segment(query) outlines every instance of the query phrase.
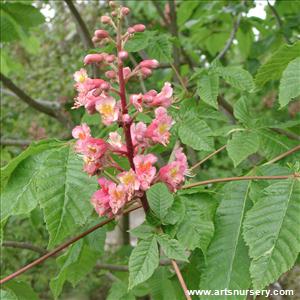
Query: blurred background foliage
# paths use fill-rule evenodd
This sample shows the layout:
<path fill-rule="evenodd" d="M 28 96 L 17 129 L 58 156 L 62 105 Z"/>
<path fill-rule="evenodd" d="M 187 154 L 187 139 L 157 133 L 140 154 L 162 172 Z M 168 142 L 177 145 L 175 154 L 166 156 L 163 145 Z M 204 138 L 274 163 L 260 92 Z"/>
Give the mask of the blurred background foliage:
<path fill-rule="evenodd" d="M 69 138 L 72 125 L 82 120 L 93 126 L 93 130 L 100 136 L 105 134 L 105 130 L 100 126 L 99 117 L 86 115 L 83 110 L 71 111 L 74 95 L 72 74 L 83 66 L 82 61 L 87 51 L 94 52 L 98 50 L 87 45 L 69 8 L 65 1 L 31 1 L 1 1 L 1 73 L 34 100 L 60 111 L 60 117 L 52 117 L 37 110 L 20 99 L 5 84 L 1 84 L 1 166 L 5 165 L 25 148 L 30 141 L 46 138 Z M 241 66 L 255 76 L 259 67 L 282 45 L 295 43 L 299 39 L 300 1 L 232 1 L 227 0 L 213 1 L 176 1 L 177 21 L 175 28 L 171 21 L 169 1 L 135 1 L 122 1 L 132 12 L 127 21 L 132 24 L 139 23 L 145 24 L 148 30 L 141 38 L 137 39 L 127 46 L 132 55 L 130 64 L 140 60 L 143 55 L 160 60 L 164 65 L 150 79 L 144 82 L 147 90 L 153 88 L 159 90 L 165 81 L 173 81 L 175 85 L 176 97 L 180 98 L 184 92 L 166 58 L 175 47 L 181 50 L 179 58 L 172 55 L 176 67 L 189 91 L 189 97 L 197 99 L 200 92 L 197 88 L 198 78 L 202 76 L 229 39 L 240 13 L 241 18 L 236 30 L 233 42 L 226 54 L 221 60 L 224 66 Z M 277 101 L 279 80 L 272 80 L 249 96 L 249 108 L 253 116 L 262 116 L 267 123 L 282 123 L 294 121 L 282 129 L 289 131 L 286 137 L 273 132 L 271 139 L 293 145 L 299 143 L 299 133 L 300 103 L 297 99 L 281 110 Z M 112 274 L 94 268 L 92 272 L 74 288 L 69 283 L 65 285 L 61 299 L 132 299 L 136 296 L 141 297 L 149 292 L 149 286 L 152 293 L 159 290 L 159 283 L 153 279 L 132 294 L 126 294 L 126 285 L 122 286 L 122 281 L 126 281 L 127 273 L 119 272 Z M 11 217 L 5 233 L 5 240 L 20 241 L 25 240 L 46 249 L 47 235 L 40 210 L 36 209 L 30 213 L 30 219 L 25 216 Z M 233 175 L 239 175 L 252 164 L 260 160 L 260 156 L 254 155 L 248 160 L 242 163 L 240 169 L 234 169 L 233 164 L 225 152 L 211 161 L 206 162 L 198 178 L 203 179 Z M 23 281 L 30 282 L 41 299 L 52 299 L 49 285 L 49 277 L 54 278 L 58 267 L 50 260 L 22 276 Z M 106 11 L 105 1 L 79 1 L 72 1 L 85 23 L 90 34 L 101 26 L 99 19 Z M 203 115 L 212 128 L 221 132 L 215 141 L 218 146 L 224 145 L 226 128 L 233 125 L 232 118 L 227 110 L 219 106 L 224 115 L 218 114 L 210 106 L 203 104 Z M 8 273 L 38 257 L 39 253 L 31 251 L 9 248 L 4 248 L 5 257 L 1 256 L 1 267 Z M 235 105 L 242 93 L 222 80 L 219 93 L 231 106 Z M 126 264 L 131 247 L 125 246 L 113 254 L 106 252 L 104 259 L 107 262 Z M 208 153 L 202 151 L 197 152 L 187 149 L 191 164 Z M 291 287 L 296 289 L 293 274 L 291 278 L 284 277 L 283 283 L 285 288 Z M 33 299 L 30 288 L 20 286 L 27 296 L 20 296 L 16 299 Z M 128 88 L 128 92 L 136 92 L 141 90 L 140 82 L 134 82 Z M 158 271 L 163 279 L 168 271 L 162 267 Z M 165 280 L 164 284 L 175 284 L 172 279 Z M 180 118 L 180 113 L 174 109 L 173 115 Z M 162 297 L 153 299 L 170 299 L 167 294 Z M 145 122 L 147 116 L 140 116 Z M 109 291 L 111 284 L 114 288 Z"/>

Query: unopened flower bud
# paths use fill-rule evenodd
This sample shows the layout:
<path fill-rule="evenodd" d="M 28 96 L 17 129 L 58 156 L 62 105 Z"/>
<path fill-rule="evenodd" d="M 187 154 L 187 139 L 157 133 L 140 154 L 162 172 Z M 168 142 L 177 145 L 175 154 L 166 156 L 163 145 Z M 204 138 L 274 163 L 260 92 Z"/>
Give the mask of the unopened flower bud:
<path fill-rule="evenodd" d="M 144 67 L 142 69 L 141 67 L 141 71 L 140 69 L 142 75 L 145 77 L 150 76 L 152 74 L 152 70 L 148 68 Z"/>
<path fill-rule="evenodd" d="M 129 77 L 131 73 L 131 69 L 129 67 L 125 67 L 124 69 L 123 67 L 123 74 L 124 78 L 125 78 Z"/>
<path fill-rule="evenodd" d="M 157 60 L 153 59 L 154 60 L 143 60 L 140 64 L 139 63 L 140 67 L 145 68 L 155 69 L 156 68 L 159 66 L 159 62 Z"/>
<path fill-rule="evenodd" d="M 90 54 L 86 55 L 84 59 L 84 63 L 85 65 L 88 64 L 101 62 L 103 60 L 103 56 L 100 54 Z"/>
<path fill-rule="evenodd" d="M 95 43 L 97 43 L 101 41 L 95 36 L 92 38 L 92 42 Z"/>
<path fill-rule="evenodd" d="M 100 21 L 101 19 L 101 23 L 106 24 L 110 24 L 111 22 L 111 18 L 108 16 L 104 15 L 103 17 L 102 15 Z"/>
<path fill-rule="evenodd" d="M 130 9 L 127 7 L 123 7 L 122 6 L 121 11 L 122 16 L 125 16 L 129 14 L 130 13 Z"/>
<path fill-rule="evenodd" d="M 115 61 L 116 58 L 115 55 L 111 54 L 112 55 L 108 55 L 105 57 L 105 61 L 108 63 L 111 63 Z"/>
<path fill-rule="evenodd" d="M 130 124 L 131 120 L 132 120 L 129 114 L 124 114 L 122 117 L 122 119 L 123 123 L 128 124 Z"/>
<path fill-rule="evenodd" d="M 109 90 L 111 87 L 109 83 L 107 82 L 103 82 L 100 86 L 101 89 L 104 90 Z"/>
<path fill-rule="evenodd" d="M 127 30 L 128 33 L 131 34 L 135 33 L 135 29 L 133 27 L 129 27 Z"/>
<path fill-rule="evenodd" d="M 109 5 L 112 9 L 113 8 L 117 7 L 117 4 L 113 1 L 109 1 Z"/>
<path fill-rule="evenodd" d="M 114 18 L 115 17 L 119 14 L 115 11 L 112 11 L 111 14 Z"/>
<path fill-rule="evenodd" d="M 135 31 L 136 32 L 144 32 L 146 28 L 145 25 L 141 24 L 137 24 L 133 26 L 133 28 Z"/>
<path fill-rule="evenodd" d="M 103 30 L 99 29 L 101 30 L 97 30 L 94 32 L 94 36 L 95 36 L 100 39 L 106 38 L 109 37 L 109 33 L 105 30 Z"/>
<path fill-rule="evenodd" d="M 121 51 L 118 53 L 118 57 L 122 60 L 129 58 L 128 57 L 128 52 L 126 51 Z"/>
<path fill-rule="evenodd" d="M 116 78 L 116 72 L 112 70 L 107 71 L 105 72 L 105 76 L 110 79 L 112 79 Z"/>

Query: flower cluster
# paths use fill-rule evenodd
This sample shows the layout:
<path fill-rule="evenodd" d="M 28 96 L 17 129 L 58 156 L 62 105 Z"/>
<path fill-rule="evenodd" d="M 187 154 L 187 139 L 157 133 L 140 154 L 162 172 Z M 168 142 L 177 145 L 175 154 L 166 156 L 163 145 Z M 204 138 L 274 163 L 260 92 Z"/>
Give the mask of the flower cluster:
<path fill-rule="evenodd" d="M 137 24 L 127 28 L 126 32 L 121 32 L 121 24 L 124 17 L 130 12 L 129 8 L 118 6 L 115 2 L 109 1 L 112 8 L 111 16 L 101 16 L 101 22 L 115 28 L 116 36 L 111 36 L 108 31 L 101 29 L 95 31 L 92 41 L 100 46 L 110 42 L 116 45 L 116 54 L 101 53 L 97 54 L 88 54 L 84 59 L 84 65 L 93 64 L 101 69 L 105 79 L 97 79 L 89 78 L 86 70 L 82 69 L 74 73 L 75 87 L 78 93 L 75 99 L 74 108 L 84 107 L 89 114 L 99 113 L 103 124 L 107 126 L 117 123 L 123 130 L 123 135 L 118 131 L 112 131 L 106 140 L 92 137 L 90 129 L 86 123 L 74 128 L 72 134 L 76 140 L 75 151 L 84 157 L 84 170 L 90 175 L 98 175 L 107 168 L 114 167 L 118 173 L 113 181 L 102 176 L 97 180 L 101 188 L 93 194 L 91 202 L 99 215 L 113 215 L 121 213 L 126 204 L 132 200 L 141 198 L 149 187 L 156 182 L 164 182 L 171 191 L 176 191 L 183 182 L 188 169 L 187 158 L 180 147 L 175 152 L 175 159 L 158 170 L 155 165 L 158 159 L 153 153 L 148 153 L 149 147 L 159 143 L 165 146 L 170 142 L 170 130 L 174 122 L 166 110 L 172 103 L 173 90 L 171 84 L 166 82 L 159 93 L 153 89 L 145 93 L 131 94 L 127 103 L 125 86 L 128 81 L 139 76 L 145 78 L 151 75 L 154 70 L 160 65 L 154 58 L 141 61 L 136 67 L 132 69 L 124 65 L 129 54 L 124 50 L 124 46 L 129 39 L 133 38 L 136 32 L 143 32 L 146 27 L 142 24 Z M 154 115 L 151 123 L 147 125 L 142 122 L 135 122 L 135 116 L 145 110 L 147 114 Z M 130 164 L 130 170 L 125 170 L 114 161 L 113 155 L 127 157 Z"/>

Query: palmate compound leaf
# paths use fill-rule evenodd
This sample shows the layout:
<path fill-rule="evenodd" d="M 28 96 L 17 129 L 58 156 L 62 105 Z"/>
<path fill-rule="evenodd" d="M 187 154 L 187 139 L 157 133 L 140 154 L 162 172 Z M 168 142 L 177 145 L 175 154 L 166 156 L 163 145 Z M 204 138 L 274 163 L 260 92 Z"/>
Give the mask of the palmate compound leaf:
<path fill-rule="evenodd" d="M 50 235 L 49 246 L 50 248 L 61 241 L 66 237 L 76 231 L 80 225 L 84 225 L 87 219 L 90 215 L 92 211 L 92 206 L 90 203 L 90 197 L 97 187 L 95 179 L 88 177 L 82 170 L 82 160 L 74 152 L 71 146 L 67 146 L 59 150 L 54 151 L 45 160 L 43 168 L 37 181 L 37 194 L 40 204 L 43 209 L 45 222 Z"/>
<path fill-rule="evenodd" d="M 279 92 L 279 102 L 281 107 L 283 107 L 287 105 L 292 99 L 300 95 L 300 56 L 289 63 L 287 67 L 283 72 L 282 77 L 280 81 Z"/>
<path fill-rule="evenodd" d="M 234 182 L 224 185 L 221 202 L 216 212 L 215 225 L 215 234 L 208 249 L 206 265 L 200 283 L 200 289 L 215 290 L 221 290 L 226 289 L 237 290 L 248 289 L 250 285 L 250 279 L 249 268 L 250 262 L 247 249 L 245 243 L 242 238 L 242 225 L 245 214 L 249 208 L 251 202 L 248 196 L 251 182 L 247 181 L 242 182 Z M 245 299 L 246 296 L 224 296 L 217 296 L 201 297 L 201 299 Z"/>
<path fill-rule="evenodd" d="M 159 255 L 157 241 L 155 235 L 145 240 L 140 240 L 137 245 L 133 250 L 130 257 L 129 262 L 129 289 L 131 289 L 135 286 L 149 279 L 159 264 Z"/>
<path fill-rule="evenodd" d="M 250 268 L 250 272 L 254 289 L 261 289 L 278 279 L 281 274 L 289 270 L 294 264 L 300 251 L 299 219 L 300 213 L 300 182 L 297 178 L 275 182 L 263 190 L 264 194 L 247 213 L 243 227 L 243 235 L 246 243 L 249 247 L 249 254 L 252 260 Z"/>

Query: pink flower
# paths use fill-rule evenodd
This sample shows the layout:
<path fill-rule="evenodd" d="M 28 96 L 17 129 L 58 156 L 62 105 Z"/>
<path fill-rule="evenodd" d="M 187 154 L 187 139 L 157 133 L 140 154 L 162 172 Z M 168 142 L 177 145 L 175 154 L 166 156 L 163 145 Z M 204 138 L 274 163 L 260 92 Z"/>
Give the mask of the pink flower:
<path fill-rule="evenodd" d="M 131 169 L 128 171 L 126 171 L 121 173 L 117 176 L 120 181 L 125 187 L 131 196 L 134 193 L 132 192 L 139 190 L 140 184 L 140 183 L 135 172 Z"/>
<path fill-rule="evenodd" d="M 112 184 L 115 184 L 113 182 L 106 179 L 106 178 L 103 177 L 98 179 L 98 182 L 101 188 L 101 189 L 96 191 L 93 195 L 91 201 L 97 213 L 101 216 L 109 214 L 111 214 L 111 208 L 109 202 L 110 201 L 109 188 Z"/>
<path fill-rule="evenodd" d="M 151 106 L 162 106 L 166 108 L 170 106 L 172 102 L 172 98 L 173 90 L 170 83 L 166 82 L 160 93 L 158 95 L 155 90 L 150 91 L 146 94 L 145 94 L 144 98 L 146 105 Z M 156 96 L 155 94 L 156 92 Z"/>
<path fill-rule="evenodd" d="M 160 107 L 155 110 L 155 112 L 156 118 L 154 119 L 147 129 L 146 136 L 152 140 L 154 142 L 163 144 L 165 146 L 169 143 L 170 133 L 169 131 L 173 124 L 173 120 L 172 119 L 167 113 L 166 109 L 164 107 Z"/>
<path fill-rule="evenodd" d="M 120 109 L 118 104 L 114 98 L 110 96 L 106 95 L 102 95 L 96 103 L 96 110 L 100 113 L 102 120 L 103 124 L 107 125 L 107 126 L 112 124 L 113 122 L 118 120 L 119 114 Z"/>
<path fill-rule="evenodd" d="M 82 123 L 84 124 L 75 127 L 72 131 L 72 136 L 76 139 L 85 140 L 87 138 L 91 137 L 90 133 L 90 129 L 88 125 L 86 123 Z"/>
<path fill-rule="evenodd" d="M 176 150 L 175 155 L 176 160 L 172 162 L 163 167 L 159 170 L 158 176 L 158 180 L 163 182 L 166 183 L 170 190 L 170 191 L 175 192 L 178 188 L 183 181 L 184 183 L 184 176 L 186 173 L 188 169 L 187 159 L 185 155 L 182 151 L 182 148 L 180 148 Z"/>
<path fill-rule="evenodd" d="M 78 83 L 84 83 L 85 81 L 88 77 L 87 72 L 86 70 L 82 68 L 83 69 L 79 69 L 81 70 L 75 72 L 73 76 L 75 81 Z"/>
<path fill-rule="evenodd" d="M 112 150 L 117 152 L 119 151 L 126 152 L 127 150 L 126 145 L 123 144 L 121 138 L 120 134 L 117 132 L 110 132 L 109 135 L 108 143 L 111 145 L 112 149 Z"/>
<path fill-rule="evenodd" d="M 154 178 L 156 173 L 156 168 L 152 165 L 157 161 L 157 157 L 152 154 L 149 154 L 145 155 L 139 155 L 135 156 L 133 160 L 134 162 L 135 167 L 135 171 L 137 175 L 137 177 L 140 183 L 140 188 L 143 190 L 147 190 L 150 186 L 150 185 Z"/>
<path fill-rule="evenodd" d="M 143 102 L 143 95 L 141 94 L 134 94 L 130 96 L 130 103 L 140 112 L 144 111 L 143 110 L 143 106 L 142 108 Z"/>
<path fill-rule="evenodd" d="M 110 197 L 109 204 L 112 210 L 113 215 L 114 214 L 117 214 L 122 207 L 124 206 L 128 199 L 128 196 L 126 188 L 123 184 L 119 184 L 117 185 L 114 183 L 109 186 L 109 193 Z"/>
<path fill-rule="evenodd" d="M 146 139 L 146 134 L 147 128 L 146 124 L 142 122 L 138 122 L 138 123 L 135 124 L 135 123 L 132 124 L 130 129 L 131 131 L 131 133 L 133 144 L 136 148 L 136 146 L 144 147 L 148 146 L 148 143 Z"/>
<path fill-rule="evenodd" d="M 107 150 L 108 146 L 107 144 L 104 140 L 90 137 L 85 140 L 83 147 L 82 147 L 80 152 L 84 155 L 88 157 L 93 161 L 101 158 L 102 157 L 103 157 Z"/>

